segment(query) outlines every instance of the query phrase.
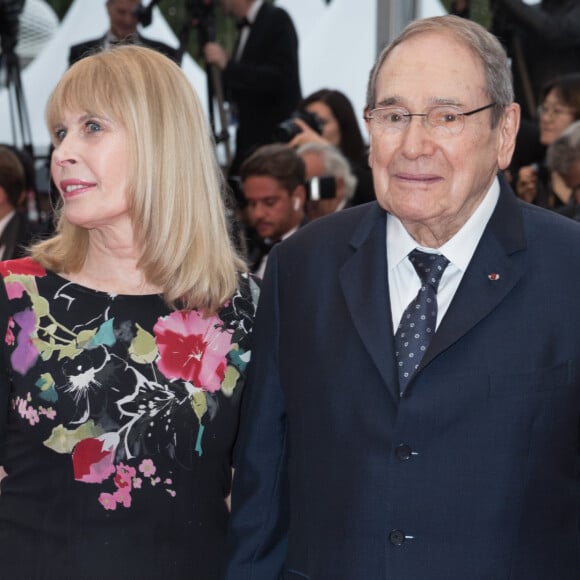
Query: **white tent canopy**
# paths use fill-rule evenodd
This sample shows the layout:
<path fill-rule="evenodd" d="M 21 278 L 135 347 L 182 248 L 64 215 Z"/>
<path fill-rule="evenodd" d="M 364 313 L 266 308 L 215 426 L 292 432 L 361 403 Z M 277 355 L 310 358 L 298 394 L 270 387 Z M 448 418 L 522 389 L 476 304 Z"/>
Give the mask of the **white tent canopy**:
<path fill-rule="evenodd" d="M 24 70 L 21 75 L 24 96 L 29 114 L 32 142 L 36 155 L 46 155 L 49 145 L 49 136 L 44 123 L 44 110 L 48 97 L 68 65 L 69 49 L 71 45 L 93 38 L 105 33 L 108 27 L 108 20 L 104 0 L 75 0 L 68 11 L 56 33 L 40 54 Z M 174 47 L 178 47 L 178 41 L 171 29 L 156 7 L 153 13 L 153 23 L 142 32 L 145 36 L 162 41 Z M 199 94 L 204 106 L 207 110 L 206 84 L 205 73 L 188 54 L 184 54 L 182 67 Z M 13 142 L 11 115 L 14 106 L 10 106 L 9 93 L 5 88 L 0 94 L 0 142 Z"/>
<path fill-rule="evenodd" d="M 324 87 L 341 90 L 350 98 L 357 113 L 362 115 L 368 74 L 374 60 L 376 49 L 376 20 L 377 0 L 332 0 L 328 6 L 324 0 L 278 0 L 277 4 L 289 12 L 295 23 L 299 35 L 301 80 L 304 96 Z M 72 44 L 104 34 L 108 24 L 104 0 L 75 0 L 71 6 L 56 33 L 44 49 L 22 73 L 23 90 L 30 119 L 32 141 L 36 155 L 46 155 L 49 145 L 49 136 L 44 124 L 44 109 L 50 93 L 66 69 L 69 49 Z M 178 41 L 159 10 L 154 8 L 152 24 L 143 31 L 144 35 L 177 47 Z M 198 93 L 207 112 L 206 74 L 189 55 L 185 54 L 182 66 Z M 0 94 L 0 142 L 14 142 L 8 91 L 4 90 Z M 438 0 L 422 0 L 418 13 L 420 17 L 445 13 Z"/>

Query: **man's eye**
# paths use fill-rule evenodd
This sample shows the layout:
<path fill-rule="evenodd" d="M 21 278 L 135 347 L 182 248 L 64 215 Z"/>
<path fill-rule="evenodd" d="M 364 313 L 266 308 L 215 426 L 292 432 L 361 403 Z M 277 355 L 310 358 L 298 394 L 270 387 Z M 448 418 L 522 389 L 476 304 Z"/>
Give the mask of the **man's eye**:
<path fill-rule="evenodd" d="M 398 123 L 402 121 L 404 117 L 403 116 L 403 115 L 397 112 L 393 112 L 386 115 L 386 121 L 390 123 Z"/>
<path fill-rule="evenodd" d="M 438 111 L 434 116 L 437 123 L 442 124 L 451 124 L 456 122 L 460 116 L 456 111 L 444 110 L 442 111 Z"/>

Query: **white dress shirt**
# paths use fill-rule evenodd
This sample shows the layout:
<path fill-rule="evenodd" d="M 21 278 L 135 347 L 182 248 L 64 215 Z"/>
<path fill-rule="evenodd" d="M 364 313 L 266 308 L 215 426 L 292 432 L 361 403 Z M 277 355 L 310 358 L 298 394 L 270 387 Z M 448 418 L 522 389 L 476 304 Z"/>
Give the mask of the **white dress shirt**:
<path fill-rule="evenodd" d="M 242 55 L 249 36 L 251 30 L 250 26 L 245 26 L 241 29 L 240 36 L 240 40 L 236 51 L 235 58 L 236 61 L 239 61 Z M 251 24 L 253 24 L 257 16 L 259 10 L 263 4 L 263 0 L 256 0 L 250 7 L 246 16 L 247 21 Z"/>
<path fill-rule="evenodd" d="M 437 299 L 438 306 L 437 327 L 446 313 L 498 201 L 500 189 L 497 177 L 481 203 L 463 226 L 454 236 L 438 249 L 422 247 L 412 238 L 398 218 L 387 213 L 387 244 L 388 278 L 393 328 L 395 333 L 406 307 L 415 297 L 421 285 L 420 279 L 407 256 L 414 248 L 429 253 L 441 253 L 450 261 L 444 272 L 438 288 Z"/>

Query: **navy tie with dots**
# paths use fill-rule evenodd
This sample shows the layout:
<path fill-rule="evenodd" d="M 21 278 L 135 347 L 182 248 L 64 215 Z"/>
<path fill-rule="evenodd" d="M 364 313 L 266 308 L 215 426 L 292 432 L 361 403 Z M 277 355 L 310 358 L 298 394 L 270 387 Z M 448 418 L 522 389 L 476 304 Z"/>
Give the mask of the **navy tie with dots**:
<path fill-rule="evenodd" d="M 409 258 L 421 280 L 421 287 L 415 299 L 407 306 L 395 335 L 395 348 L 399 377 L 400 392 L 403 393 L 409 381 L 418 367 L 435 331 L 437 318 L 437 289 L 443 273 L 449 262 L 443 255 L 426 253 L 419 250 L 414 250 L 409 254 Z"/>

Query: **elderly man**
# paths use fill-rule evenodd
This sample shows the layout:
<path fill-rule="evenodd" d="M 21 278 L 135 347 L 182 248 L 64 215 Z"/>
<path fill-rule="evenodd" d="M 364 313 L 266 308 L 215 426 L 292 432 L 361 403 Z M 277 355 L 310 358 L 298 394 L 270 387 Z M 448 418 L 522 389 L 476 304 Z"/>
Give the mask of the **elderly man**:
<path fill-rule="evenodd" d="M 520 201 L 497 174 L 510 163 L 519 122 L 519 106 L 514 103 L 508 59 L 496 38 L 474 22 L 454 16 L 413 21 L 380 55 L 371 75 L 367 103 L 370 152 L 377 202 L 347 209 L 307 226 L 271 251 L 262 291 L 236 460 L 227 580 L 547 580 L 577 580 L 580 576 L 579 514 L 580 329 L 580 227 L 573 221 Z"/>
<path fill-rule="evenodd" d="M 141 4 L 141 0 L 106 0 L 106 7 L 110 24 L 110 28 L 104 36 L 86 41 L 72 46 L 69 53 L 69 65 L 92 53 L 108 48 L 114 44 L 122 43 L 140 44 L 164 54 L 179 64 L 180 59 L 177 50 L 161 42 L 144 37 L 137 30 L 139 20 L 138 14 Z"/>

